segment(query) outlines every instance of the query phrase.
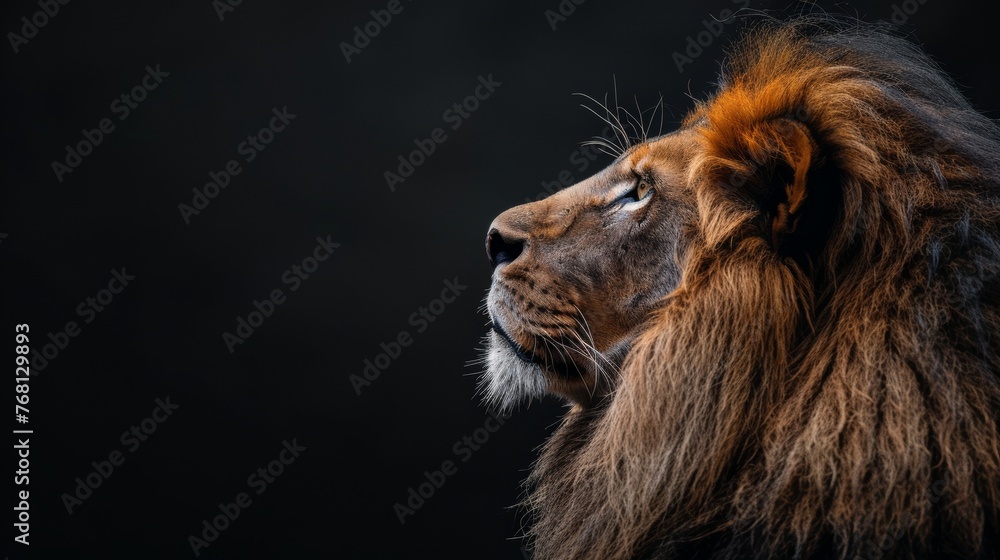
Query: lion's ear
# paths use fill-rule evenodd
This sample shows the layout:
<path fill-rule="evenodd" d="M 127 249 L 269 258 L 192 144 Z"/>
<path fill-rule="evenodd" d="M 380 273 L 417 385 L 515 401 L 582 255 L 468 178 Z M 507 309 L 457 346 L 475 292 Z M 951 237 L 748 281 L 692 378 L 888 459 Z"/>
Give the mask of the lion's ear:
<path fill-rule="evenodd" d="M 824 157 L 815 136 L 806 121 L 808 115 L 804 111 L 763 118 L 747 112 L 746 104 L 734 102 L 713 110 L 708 124 L 701 132 L 706 155 L 704 168 L 712 183 L 724 187 L 719 192 L 728 193 L 755 206 L 757 219 L 752 221 L 753 235 L 759 235 L 772 244 L 774 248 L 792 256 L 813 253 L 824 244 L 841 201 L 836 183 L 839 179 L 834 166 L 824 164 Z M 716 226 L 706 227 L 704 231 L 716 231 L 720 240 L 733 232 L 722 222 Z M 726 221 L 716 209 L 704 214 L 713 220 Z"/>
<path fill-rule="evenodd" d="M 808 128 L 801 122 L 785 118 L 769 121 L 765 134 L 771 146 L 769 153 L 771 161 L 765 163 L 765 167 L 770 170 L 765 198 L 761 201 L 765 215 L 770 216 L 770 225 L 772 241 L 776 248 L 782 246 L 789 236 L 797 230 L 810 193 L 809 179 L 818 156 L 817 146 Z"/>

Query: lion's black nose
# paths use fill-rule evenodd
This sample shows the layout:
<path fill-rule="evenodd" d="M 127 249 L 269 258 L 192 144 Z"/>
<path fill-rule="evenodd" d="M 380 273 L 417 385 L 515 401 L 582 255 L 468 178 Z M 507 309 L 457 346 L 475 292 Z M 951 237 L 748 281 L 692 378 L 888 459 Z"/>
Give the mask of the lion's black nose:
<path fill-rule="evenodd" d="M 522 252 L 524 245 L 524 241 L 510 234 L 502 235 L 499 230 L 494 228 L 489 232 L 486 242 L 486 247 L 489 259 L 493 267 L 496 267 L 503 263 L 510 262 L 516 259 Z"/>

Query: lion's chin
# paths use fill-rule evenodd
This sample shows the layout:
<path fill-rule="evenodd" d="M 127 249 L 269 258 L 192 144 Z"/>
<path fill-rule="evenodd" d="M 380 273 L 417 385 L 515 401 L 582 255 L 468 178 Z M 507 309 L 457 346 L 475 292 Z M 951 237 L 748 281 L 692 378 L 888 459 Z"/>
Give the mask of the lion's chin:
<path fill-rule="evenodd" d="M 496 332 L 490 332 L 487 339 L 486 360 L 486 368 L 481 383 L 485 401 L 492 407 L 502 410 L 509 410 L 514 408 L 521 402 L 540 398 L 545 395 L 548 389 L 548 383 L 540 365 L 525 360 L 517 355 L 517 351 Z"/>

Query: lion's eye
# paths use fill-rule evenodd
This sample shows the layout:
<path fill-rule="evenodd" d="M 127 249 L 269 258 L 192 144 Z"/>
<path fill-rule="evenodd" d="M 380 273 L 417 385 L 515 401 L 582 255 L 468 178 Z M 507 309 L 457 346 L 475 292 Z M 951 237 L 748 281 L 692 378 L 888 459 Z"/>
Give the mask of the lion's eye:
<path fill-rule="evenodd" d="M 647 197 L 653 190 L 651 183 L 646 179 L 642 178 L 638 178 L 633 187 L 617 199 L 617 202 L 624 204 L 641 201 Z"/>
<path fill-rule="evenodd" d="M 648 181 L 644 179 L 640 179 L 637 184 L 635 190 L 636 200 L 641 200 L 645 198 L 652 190 L 652 185 Z"/>
<path fill-rule="evenodd" d="M 647 205 L 652 198 L 654 191 L 653 183 L 648 179 L 636 176 L 629 182 L 618 183 L 609 194 L 610 201 L 604 203 L 602 211 L 623 216 L 630 215 L 635 211 Z"/>

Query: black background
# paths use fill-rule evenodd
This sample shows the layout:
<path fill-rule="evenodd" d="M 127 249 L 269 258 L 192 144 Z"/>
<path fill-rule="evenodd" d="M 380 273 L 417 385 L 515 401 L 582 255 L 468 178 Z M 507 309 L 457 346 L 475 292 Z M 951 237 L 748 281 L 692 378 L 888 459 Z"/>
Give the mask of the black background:
<path fill-rule="evenodd" d="M 519 484 L 563 408 L 554 399 L 519 410 L 463 463 L 452 447 L 486 422 L 487 412 L 475 395 L 478 349 L 487 318 L 479 311 L 491 277 L 483 246 L 487 225 L 500 211 L 537 195 L 564 170 L 579 181 L 610 161 L 605 155 L 582 170 L 570 159 L 580 142 L 601 132 L 602 123 L 580 107 L 575 91 L 602 98 L 616 86 L 622 106 L 650 108 L 663 94 L 669 131 L 695 98 L 709 92 L 725 47 L 742 23 L 725 23 L 725 32 L 680 72 L 671 57 L 712 18 L 744 1 L 618 3 L 587 0 L 553 30 L 543 13 L 560 3 L 403 2 L 404 9 L 348 64 L 340 47 L 387 2 L 316 3 L 245 0 L 220 21 L 212 2 L 88 3 L 77 0 L 66 5 L 16 53 L 5 44 L 3 182 L 0 215 L 3 326 L 12 363 L 15 323 L 29 323 L 32 348 L 38 350 L 71 319 L 82 331 L 31 380 L 31 553 L 38 558 L 193 558 L 187 538 L 243 491 L 254 501 L 206 550 L 206 558 L 520 558 Z M 950 0 L 908 1 L 912 14 L 901 30 L 922 43 L 982 111 L 996 117 L 1000 88 L 993 57 L 1000 6 Z M 289 298 L 231 355 L 221 337 L 276 287 Z M 231 159 L 241 160 L 243 171 L 187 225 L 177 208 Z M 457 472 L 401 526 L 393 507 L 446 460 L 457 461 Z M 439 126 L 449 138 L 392 193 L 382 175 Z M 116 128 L 60 183 L 50 165 L 108 116 Z M 414 341 L 358 396 L 349 379 L 404 329 Z M 295 118 L 251 163 L 243 161 L 236 147 L 285 105 Z M 114 450 L 124 451 L 125 461 L 70 515 L 62 499 Z M 311 254 L 319 235 L 342 245 L 293 293 L 281 282 L 282 272 Z M 168 397 L 181 407 L 131 454 L 119 435 L 151 414 L 156 399 Z M 108 108 L 114 99 L 141 83 L 147 64 L 170 74 L 124 121 Z M 247 476 L 278 457 L 284 440 L 307 448 L 260 496 L 247 486 Z M 102 289 L 120 266 L 137 278 L 86 325 L 76 307 Z M 456 131 L 443 120 L 444 111 L 474 92 L 480 75 L 502 83 Z M 469 287 L 421 334 L 407 320 L 439 295 L 447 278 Z M 825 9 L 873 21 L 892 17 L 893 2 L 820 3 Z M 2 30 L 20 32 L 22 18 L 39 10 L 37 3 L 18 0 L 3 5 Z M 801 11 L 802 3 L 746 1 L 753 10 Z"/>

